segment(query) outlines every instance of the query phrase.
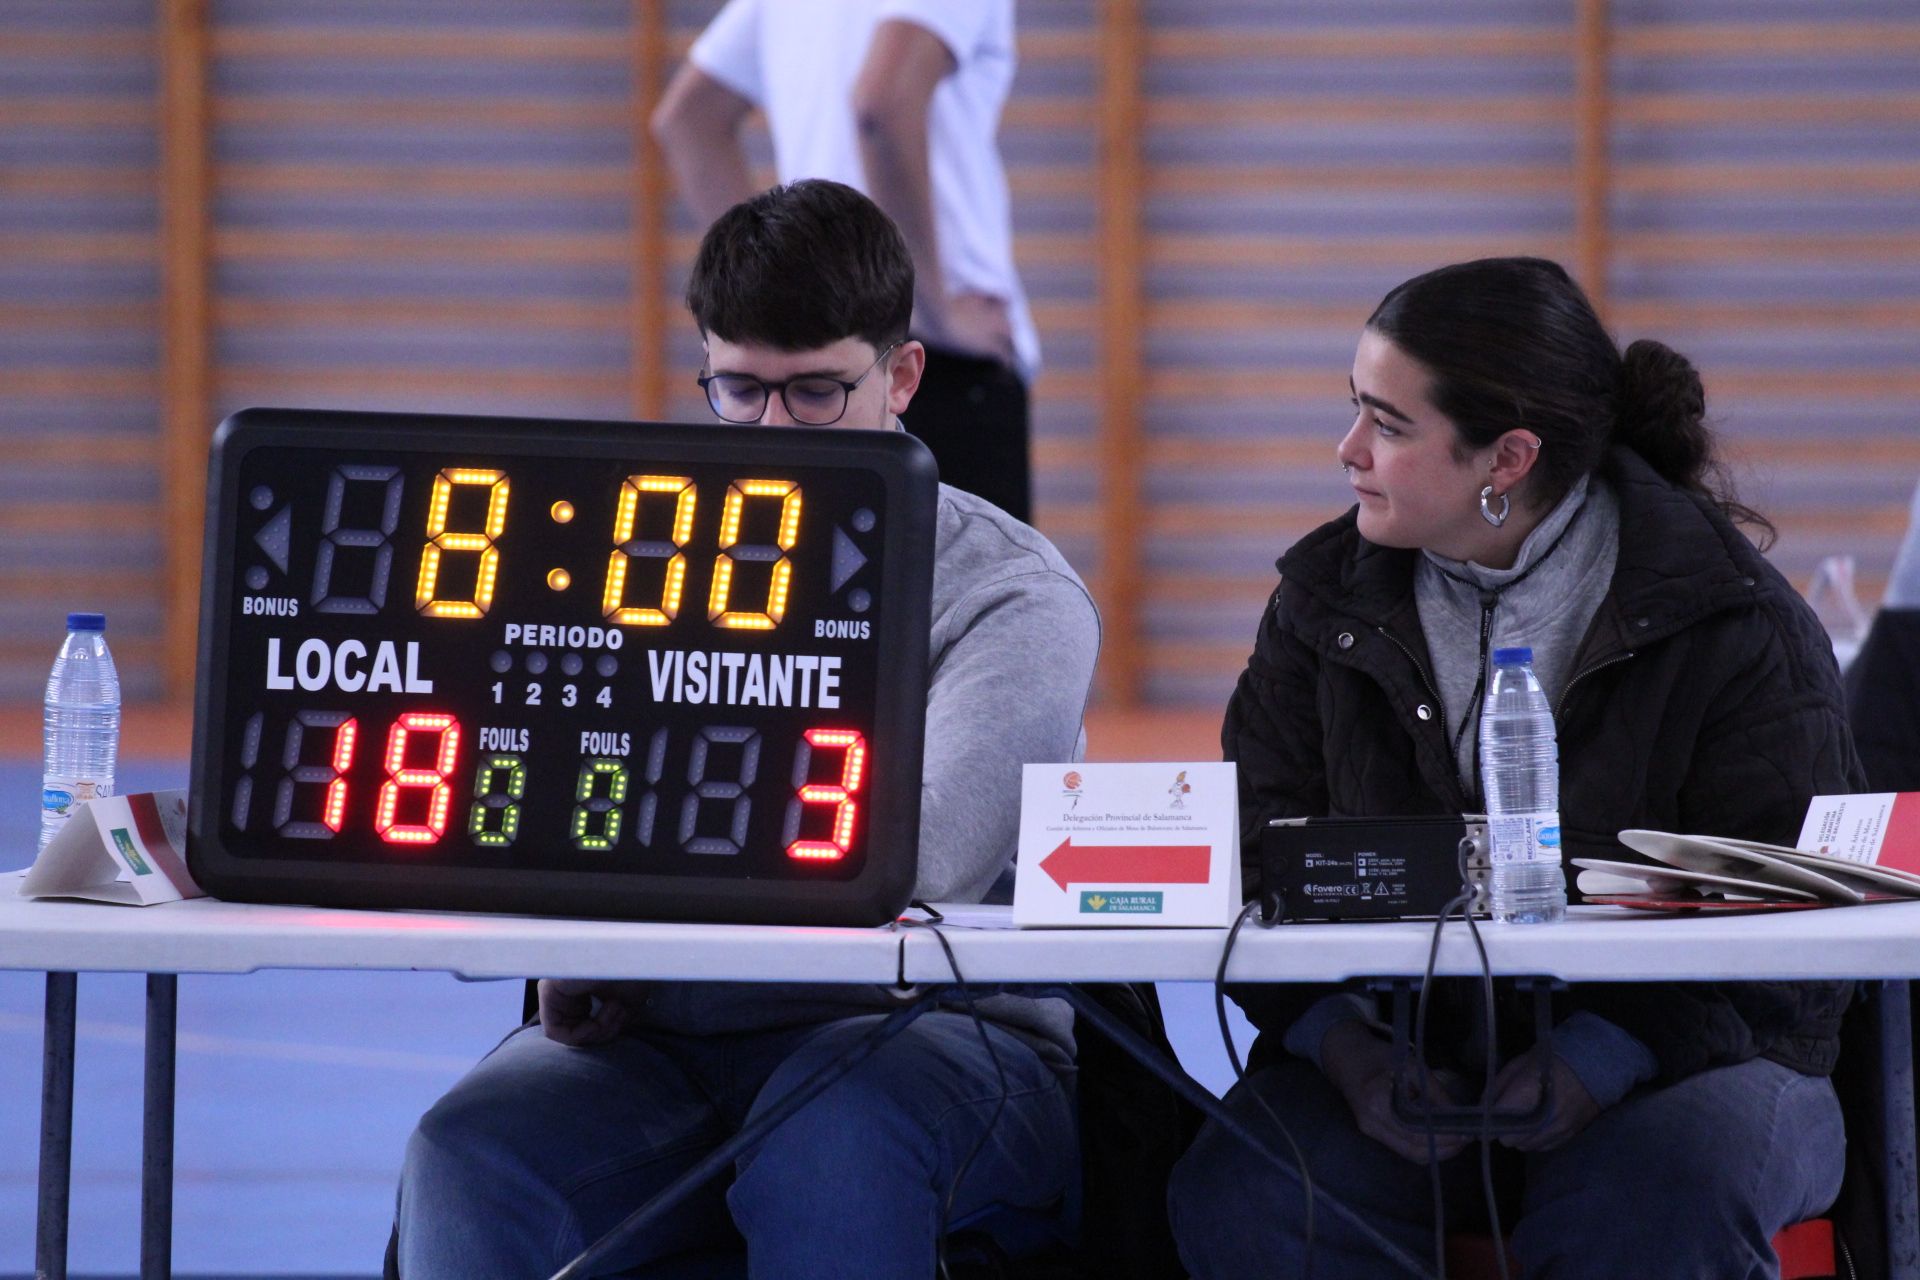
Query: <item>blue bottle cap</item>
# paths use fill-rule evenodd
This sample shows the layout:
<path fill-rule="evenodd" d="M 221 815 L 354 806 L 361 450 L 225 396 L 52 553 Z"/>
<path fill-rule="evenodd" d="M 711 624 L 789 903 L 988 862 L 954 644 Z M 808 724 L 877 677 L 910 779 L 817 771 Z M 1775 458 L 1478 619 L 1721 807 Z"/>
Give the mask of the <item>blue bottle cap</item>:
<path fill-rule="evenodd" d="M 69 631 L 104 632 L 106 624 L 105 615 L 100 613 L 74 612 L 67 615 L 67 627 Z"/>
<path fill-rule="evenodd" d="M 1493 664 L 1497 666 L 1531 664 L 1533 657 L 1531 647 L 1523 647 L 1499 648 L 1494 650 L 1492 657 Z"/>

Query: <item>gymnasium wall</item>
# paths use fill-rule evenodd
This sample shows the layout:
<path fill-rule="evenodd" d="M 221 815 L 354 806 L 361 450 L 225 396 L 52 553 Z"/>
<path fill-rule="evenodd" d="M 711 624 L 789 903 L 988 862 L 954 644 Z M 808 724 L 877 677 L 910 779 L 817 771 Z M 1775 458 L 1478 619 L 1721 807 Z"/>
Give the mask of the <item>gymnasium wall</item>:
<path fill-rule="evenodd" d="M 1035 401 L 1038 522 L 1091 580 L 1108 616 L 1104 690 L 1110 702 L 1218 704 L 1243 660 L 1281 548 L 1347 504 L 1331 449 L 1348 421 L 1345 378 L 1358 325 L 1392 283 L 1444 261 L 1495 253 L 1548 253 L 1580 272 L 1623 340 L 1656 335 L 1696 359 L 1745 496 L 1781 526 L 1775 560 L 1799 584 L 1827 553 L 1855 554 L 1865 601 L 1877 599 L 1920 467 L 1920 13 L 1904 0 L 1289 0 L 1028 0 L 1020 5 L 1022 66 L 1001 136 L 1014 181 L 1019 253 L 1046 345 Z M 189 687 L 204 440 L 219 416 L 248 403 L 700 419 L 697 339 L 675 300 L 698 229 L 676 204 L 639 131 L 665 76 L 716 4 L 709 0 L 9 0 L 0 17 L 0 700 L 35 700 L 68 607 L 104 607 L 130 697 L 157 698 Z"/>

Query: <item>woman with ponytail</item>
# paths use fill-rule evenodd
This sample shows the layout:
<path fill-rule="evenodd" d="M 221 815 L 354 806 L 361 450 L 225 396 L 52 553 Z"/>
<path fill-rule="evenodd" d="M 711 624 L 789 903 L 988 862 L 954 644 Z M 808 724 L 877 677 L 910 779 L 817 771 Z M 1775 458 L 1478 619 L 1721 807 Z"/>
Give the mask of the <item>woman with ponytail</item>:
<path fill-rule="evenodd" d="M 1336 450 L 1358 504 L 1290 549 L 1222 729 L 1226 758 L 1238 762 L 1247 892 L 1259 894 L 1258 833 L 1275 817 L 1411 815 L 1484 811 L 1474 744 L 1489 650 L 1528 644 L 1557 719 L 1564 852 L 1627 859 L 1614 834 L 1632 826 L 1793 843 L 1811 796 L 1861 788 L 1831 647 L 1804 603 L 1741 530 L 1769 541 L 1772 527 L 1734 498 L 1714 449 L 1700 376 L 1683 356 L 1652 340 L 1619 351 L 1580 289 L 1556 263 L 1521 257 L 1454 264 L 1408 281 L 1387 294 L 1362 331 L 1350 377 L 1355 418 Z M 1488 1062 L 1477 982 L 1442 981 L 1431 991 L 1426 1034 L 1431 1087 L 1448 1101 L 1527 1111 L 1549 1078 L 1548 1116 L 1537 1129 L 1498 1138 L 1491 1171 L 1513 1250 L 1526 1277 L 1773 1277 L 1772 1234 L 1826 1209 L 1839 1189 L 1845 1140 L 1830 1075 L 1847 983 L 1593 983 L 1557 994 L 1550 1054 L 1532 1041 L 1531 1006 L 1496 986 L 1499 1044 Z M 1227 1099 L 1254 1132 L 1270 1131 L 1269 1108 L 1288 1123 L 1319 1186 L 1415 1257 L 1432 1250 L 1435 1180 L 1451 1225 L 1486 1227 L 1480 1156 L 1460 1137 L 1430 1138 L 1396 1119 L 1382 1011 L 1360 990 L 1296 986 L 1243 989 L 1236 994 L 1260 1032 L 1246 1078 Z M 1307 1207 L 1296 1183 L 1231 1134 L 1210 1125 L 1177 1169 L 1169 1198 L 1184 1260 L 1195 1278 L 1299 1274 Z M 1346 1278 L 1403 1274 L 1337 1215 L 1315 1215 L 1314 1274 Z"/>

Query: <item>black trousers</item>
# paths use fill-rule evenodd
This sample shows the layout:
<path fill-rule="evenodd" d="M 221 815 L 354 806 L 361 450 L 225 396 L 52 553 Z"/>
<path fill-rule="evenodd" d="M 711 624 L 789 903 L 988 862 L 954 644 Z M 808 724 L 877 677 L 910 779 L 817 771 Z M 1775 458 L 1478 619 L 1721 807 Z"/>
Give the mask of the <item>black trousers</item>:
<path fill-rule="evenodd" d="M 1031 471 L 1029 453 L 1029 406 L 1027 386 L 1017 372 L 1001 362 L 928 346 L 926 370 L 903 420 L 906 429 L 927 444 L 937 460 L 941 481 L 985 499 L 1022 521 L 1031 522 Z"/>

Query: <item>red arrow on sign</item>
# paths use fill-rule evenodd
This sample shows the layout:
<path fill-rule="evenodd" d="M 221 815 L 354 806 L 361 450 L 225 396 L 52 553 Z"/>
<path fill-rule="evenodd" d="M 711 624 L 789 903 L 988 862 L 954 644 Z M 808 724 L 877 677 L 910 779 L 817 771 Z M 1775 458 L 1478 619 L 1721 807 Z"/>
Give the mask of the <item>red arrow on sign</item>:
<path fill-rule="evenodd" d="M 1070 836 L 1040 862 L 1040 867 L 1065 891 L 1071 882 L 1090 883 L 1139 883 L 1202 884 L 1208 880 L 1210 849 L 1206 846 L 1120 846 L 1074 845 Z"/>

